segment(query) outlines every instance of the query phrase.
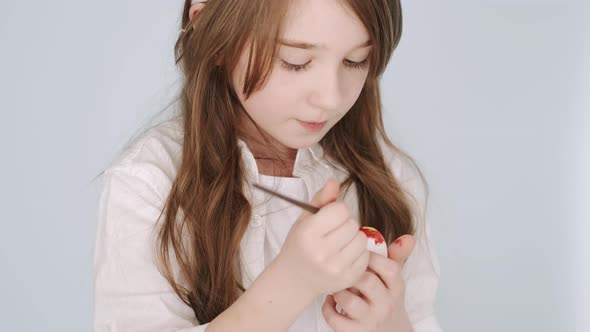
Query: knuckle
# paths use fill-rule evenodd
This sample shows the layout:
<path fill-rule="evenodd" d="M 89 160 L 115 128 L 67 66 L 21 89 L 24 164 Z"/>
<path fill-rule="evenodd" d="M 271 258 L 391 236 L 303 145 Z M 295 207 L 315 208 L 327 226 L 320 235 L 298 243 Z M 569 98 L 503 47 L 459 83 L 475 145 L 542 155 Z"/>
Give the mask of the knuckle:
<path fill-rule="evenodd" d="M 349 215 L 348 220 L 351 225 L 358 231 L 359 231 L 360 224 L 355 216 L 351 215 Z"/>
<path fill-rule="evenodd" d="M 343 303 L 343 307 L 347 308 L 347 312 L 357 312 L 362 311 L 362 304 L 360 298 L 359 298 L 355 296 L 351 296 L 344 299 Z"/>
<path fill-rule="evenodd" d="M 366 251 L 368 256 L 370 256 L 369 254 L 369 250 L 367 250 L 367 242 L 368 240 L 366 236 L 362 231 L 357 231 L 361 234 L 357 234 L 356 239 L 355 237 L 356 245 L 359 251 Z"/>
<path fill-rule="evenodd" d="M 352 217 L 348 217 L 347 221 L 347 225 L 350 229 L 354 229 L 355 231 L 359 231 L 359 230 L 357 226 L 357 221 Z"/>
<path fill-rule="evenodd" d="M 369 289 L 373 289 L 379 286 L 379 282 L 380 284 L 381 282 L 377 276 L 373 273 L 367 273 L 367 275 L 365 281 L 365 286 Z"/>
<path fill-rule="evenodd" d="M 363 267 L 363 269 L 350 274 L 349 283 L 351 286 L 354 285 L 359 284 L 362 280 L 363 274 L 365 273 L 365 269 Z"/>
<path fill-rule="evenodd" d="M 350 244 L 351 245 L 356 249 L 354 250 L 358 250 L 359 244 L 359 235 L 355 229 L 354 230 L 352 226 L 347 226 L 348 228 L 348 232 Z"/>
<path fill-rule="evenodd" d="M 362 254 L 363 270 L 364 272 L 367 268 L 369 264 L 370 258 L 370 252 L 367 250 L 365 248 Z"/>
<path fill-rule="evenodd" d="M 316 256 L 315 262 L 320 266 L 325 266 L 327 265 L 328 270 L 331 271 L 336 269 L 337 268 L 331 265 L 333 264 L 328 264 L 329 262 L 329 255 L 325 252 L 321 250 L 316 250 L 315 256 Z"/>
<path fill-rule="evenodd" d="M 359 290 L 361 290 L 361 292 L 369 288 L 369 283 L 368 278 L 369 278 L 368 274 L 371 273 L 365 270 L 360 275 L 356 284 Z"/>
<path fill-rule="evenodd" d="M 359 246 L 362 244 L 363 244 L 365 248 L 367 246 L 367 242 L 366 235 L 361 231 L 357 229 L 356 231 L 355 229 L 355 236 L 353 239 L 356 245 Z"/>
<path fill-rule="evenodd" d="M 301 246 L 301 250 L 304 251 L 304 255 L 306 255 L 311 261 L 311 263 L 317 266 L 324 266 L 325 262 L 327 259 L 327 255 L 324 251 L 320 250 L 315 250 L 317 249 L 313 247 L 308 245 Z"/>
<path fill-rule="evenodd" d="M 325 261 L 325 257 L 324 257 L 323 253 L 319 252 L 317 252 L 313 254 L 313 261 L 315 264 L 320 266 L 323 265 L 324 261 Z"/>
<path fill-rule="evenodd" d="M 353 241 L 356 236 L 356 231 L 357 233 L 358 229 L 355 225 L 353 221 L 352 223 L 350 219 L 349 219 L 346 226 L 348 234 L 352 237 Z M 354 234 L 354 238 L 353 236 Z"/>
<path fill-rule="evenodd" d="M 338 291 L 333 294 L 334 299 L 336 303 L 337 303 L 341 306 L 346 305 L 348 300 L 345 296 L 345 292 L 343 291 Z"/>

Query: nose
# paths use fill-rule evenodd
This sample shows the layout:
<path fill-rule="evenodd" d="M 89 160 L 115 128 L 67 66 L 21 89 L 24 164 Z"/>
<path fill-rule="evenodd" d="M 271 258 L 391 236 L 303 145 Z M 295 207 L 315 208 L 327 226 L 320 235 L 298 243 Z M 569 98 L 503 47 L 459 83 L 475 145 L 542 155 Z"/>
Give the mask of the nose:
<path fill-rule="evenodd" d="M 343 101 L 342 81 L 340 78 L 338 70 L 331 72 L 325 72 L 319 75 L 314 85 L 314 89 L 311 94 L 310 99 L 310 103 L 314 106 L 327 111 L 337 111 Z"/>

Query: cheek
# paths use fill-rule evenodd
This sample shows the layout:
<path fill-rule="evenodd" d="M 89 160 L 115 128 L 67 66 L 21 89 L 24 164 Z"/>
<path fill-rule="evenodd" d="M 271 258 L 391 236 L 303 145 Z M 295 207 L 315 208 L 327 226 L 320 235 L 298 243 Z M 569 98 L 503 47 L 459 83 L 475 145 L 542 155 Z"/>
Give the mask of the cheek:
<path fill-rule="evenodd" d="M 369 73 L 365 71 L 357 74 L 352 77 L 351 80 L 350 84 L 351 86 L 351 90 L 353 90 L 355 96 L 358 97 L 358 96 L 362 90 L 366 82 L 368 74 Z"/>
<path fill-rule="evenodd" d="M 300 93 L 305 90 L 297 84 L 301 84 L 292 80 L 285 80 L 282 76 L 273 73 L 269 76 L 268 80 L 261 90 L 257 91 L 251 95 L 249 99 L 243 102 L 249 112 L 259 117 L 268 117 L 268 120 L 286 120 L 297 115 L 296 113 L 297 107 L 301 100 Z"/>
<path fill-rule="evenodd" d="M 347 80 L 344 84 L 343 90 L 345 91 L 343 95 L 344 99 L 343 103 L 346 110 L 348 111 L 356 102 L 361 93 L 366 81 L 367 74 L 362 75 L 352 75 L 349 80 Z"/>
<path fill-rule="evenodd" d="M 270 85 L 269 85 L 251 95 L 247 100 L 243 101 L 243 104 L 247 112 L 259 123 L 275 123 L 285 121 L 293 116 L 293 96 L 285 92 L 279 86 L 278 88 Z"/>

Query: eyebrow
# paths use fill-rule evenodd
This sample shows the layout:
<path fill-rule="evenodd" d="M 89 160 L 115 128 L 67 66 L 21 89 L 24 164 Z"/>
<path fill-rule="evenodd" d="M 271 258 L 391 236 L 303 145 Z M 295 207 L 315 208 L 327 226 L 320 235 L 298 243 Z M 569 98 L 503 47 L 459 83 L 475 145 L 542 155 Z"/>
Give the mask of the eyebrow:
<path fill-rule="evenodd" d="M 291 40 L 281 39 L 280 44 L 290 47 L 311 50 L 319 48 L 325 48 L 327 47 L 323 44 L 317 45 L 299 41 Z M 354 48 L 355 50 L 361 48 L 367 47 L 372 45 L 372 41 L 370 40 L 366 40 L 368 41 L 362 43 Z"/>

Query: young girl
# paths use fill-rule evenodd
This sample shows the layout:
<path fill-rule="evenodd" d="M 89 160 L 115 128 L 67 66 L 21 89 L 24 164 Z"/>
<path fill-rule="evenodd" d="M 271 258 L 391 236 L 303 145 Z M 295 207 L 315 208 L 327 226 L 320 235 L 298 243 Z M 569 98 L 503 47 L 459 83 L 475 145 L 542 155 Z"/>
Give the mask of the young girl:
<path fill-rule="evenodd" d="M 183 82 L 178 115 L 149 129 L 106 170 L 100 203 L 95 262 L 95 330 L 100 331 L 356 331 L 371 332 L 440 331 L 433 307 L 440 272 L 426 221 L 427 184 L 412 159 L 391 143 L 385 134 L 381 114 L 379 80 L 401 36 L 402 20 L 399 0 L 229 0 L 185 1 L 181 32 L 175 48 Z M 387 258 L 367 250 L 367 237 L 358 228 L 362 224 L 381 230 L 389 246 Z M 252 187 L 256 182 L 321 209 L 315 215 Z"/>

